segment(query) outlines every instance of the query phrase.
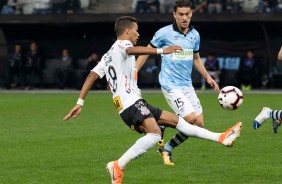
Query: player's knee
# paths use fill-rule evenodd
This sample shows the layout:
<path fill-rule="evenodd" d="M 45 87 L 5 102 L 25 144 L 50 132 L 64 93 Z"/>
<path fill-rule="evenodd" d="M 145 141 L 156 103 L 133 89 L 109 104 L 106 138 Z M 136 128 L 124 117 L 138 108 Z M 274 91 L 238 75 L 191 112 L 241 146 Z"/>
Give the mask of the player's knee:
<path fill-rule="evenodd" d="M 197 121 L 193 124 L 199 127 L 204 127 L 204 122 L 200 121 L 199 122 Z"/>
<path fill-rule="evenodd" d="M 160 135 L 161 137 L 162 133 L 160 128 L 156 128 L 148 130 L 144 133 L 148 134 L 149 133 L 159 135 Z"/>
<path fill-rule="evenodd" d="M 157 126 L 150 128 L 151 129 L 147 132 L 149 133 L 156 134 L 161 136 L 162 134 L 161 130 L 159 126 Z"/>
<path fill-rule="evenodd" d="M 200 119 L 202 118 L 198 118 L 198 117 L 191 114 L 191 115 L 184 117 L 185 118 L 183 119 L 191 124 L 195 125 L 199 127 L 203 127 L 204 126 L 204 122 Z"/>
<path fill-rule="evenodd" d="M 185 121 L 190 123 L 191 124 L 195 124 L 196 122 L 196 116 L 195 116 L 192 114 L 184 117 L 183 118 Z"/>
<path fill-rule="evenodd" d="M 153 133 L 157 134 L 161 136 L 162 134 L 161 129 L 158 129 L 153 132 Z"/>
<path fill-rule="evenodd" d="M 159 142 L 160 140 L 161 142 L 161 135 L 160 134 L 152 133 L 148 133 L 147 136 L 150 136 L 150 140 L 152 141 L 152 144 L 155 144 Z"/>

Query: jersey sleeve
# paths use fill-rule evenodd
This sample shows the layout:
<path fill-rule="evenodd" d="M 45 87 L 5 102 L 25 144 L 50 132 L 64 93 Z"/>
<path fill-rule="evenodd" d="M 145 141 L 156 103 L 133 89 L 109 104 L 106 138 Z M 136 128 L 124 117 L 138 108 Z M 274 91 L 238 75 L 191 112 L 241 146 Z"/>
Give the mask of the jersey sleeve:
<path fill-rule="evenodd" d="M 161 29 L 157 31 L 150 42 L 150 45 L 155 48 L 162 48 L 162 47 L 164 44 L 164 39 L 165 41 L 164 36 L 164 34 L 162 30 L 163 29 Z"/>
<path fill-rule="evenodd" d="M 105 74 L 105 62 L 102 57 L 101 61 L 90 71 L 97 73 L 101 79 L 102 78 L 103 78 Z"/>
<path fill-rule="evenodd" d="M 194 51 L 193 49 L 194 53 L 195 53 L 199 52 L 200 46 L 200 36 L 198 32 L 196 32 L 196 41 L 194 47 Z"/>
<path fill-rule="evenodd" d="M 120 45 L 118 45 L 121 50 L 122 55 L 125 57 L 127 57 L 128 56 L 126 52 L 126 49 L 130 47 L 133 47 L 133 44 L 128 40 L 124 40 L 119 43 L 118 44 Z"/>

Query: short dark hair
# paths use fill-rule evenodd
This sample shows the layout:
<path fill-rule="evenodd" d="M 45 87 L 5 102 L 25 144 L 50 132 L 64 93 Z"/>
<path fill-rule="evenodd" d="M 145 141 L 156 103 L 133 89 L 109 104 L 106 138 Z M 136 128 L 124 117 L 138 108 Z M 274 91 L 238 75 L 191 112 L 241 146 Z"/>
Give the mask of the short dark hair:
<path fill-rule="evenodd" d="M 137 23 L 137 22 L 136 18 L 135 18 L 131 16 L 123 16 L 121 17 L 120 17 L 116 20 L 115 25 L 115 31 L 117 36 L 119 36 L 123 33 L 126 28 L 130 28 L 132 27 L 134 22 Z"/>
<path fill-rule="evenodd" d="M 173 9 L 174 7 L 174 12 L 178 11 L 177 10 L 177 8 L 182 7 L 187 7 L 191 8 L 192 6 L 192 2 L 189 0 L 175 0 L 174 2 Z"/>

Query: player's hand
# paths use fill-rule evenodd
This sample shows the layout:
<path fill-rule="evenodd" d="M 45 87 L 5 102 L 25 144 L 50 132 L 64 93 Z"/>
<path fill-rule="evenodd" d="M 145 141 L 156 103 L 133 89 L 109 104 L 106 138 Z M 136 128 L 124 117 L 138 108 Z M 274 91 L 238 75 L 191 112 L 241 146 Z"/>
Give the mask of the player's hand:
<path fill-rule="evenodd" d="M 219 92 L 220 90 L 220 89 L 217 83 L 210 77 L 208 77 L 207 80 L 207 82 L 214 90 Z"/>
<path fill-rule="evenodd" d="M 64 118 L 63 120 L 66 121 L 71 118 L 76 118 L 80 113 L 82 109 L 80 105 L 76 104 L 71 110 Z"/>
<path fill-rule="evenodd" d="M 163 49 L 163 54 L 169 54 L 175 52 L 181 52 L 183 49 L 179 46 L 170 46 L 168 47 Z"/>

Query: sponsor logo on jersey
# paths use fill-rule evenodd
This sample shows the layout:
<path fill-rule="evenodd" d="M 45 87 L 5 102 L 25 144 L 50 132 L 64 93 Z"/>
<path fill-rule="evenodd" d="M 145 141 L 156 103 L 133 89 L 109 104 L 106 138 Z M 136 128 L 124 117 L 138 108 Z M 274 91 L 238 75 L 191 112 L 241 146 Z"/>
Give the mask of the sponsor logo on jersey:
<path fill-rule="evenodd" d="M 123 109 L 123 107 L 121 101 L 120 96 L 116 96 L 113 100 L 113 102 L 117 111 L 119 111 Z"/>
<path fill-rule="evenodd" d="M 184 49 L 184 50 L 180 52 L 176 52 L 172 54 L 172 59 L 175 60 L 193 60 L 193 50 L 191 49 Z"/>

